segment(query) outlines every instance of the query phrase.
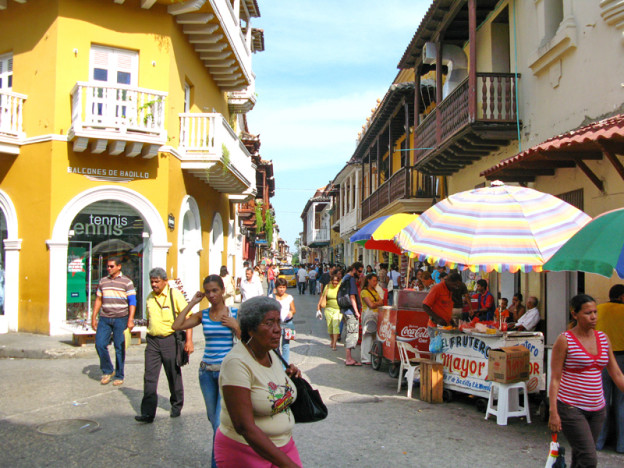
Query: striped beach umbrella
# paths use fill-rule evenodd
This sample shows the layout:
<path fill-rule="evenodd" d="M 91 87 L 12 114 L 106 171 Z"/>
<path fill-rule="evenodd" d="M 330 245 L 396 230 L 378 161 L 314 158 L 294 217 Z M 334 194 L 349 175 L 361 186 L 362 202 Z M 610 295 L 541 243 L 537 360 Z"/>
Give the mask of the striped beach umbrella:
<path fill-rule="evenodd" d="M 591 220 L 589 216 L 557 197 L 524 187 L 509 186 L 497 181 L 489 187 L 454 194 L 434 205 L 396 235 L 394 241 L 405 252 L 419 259 L 459 269 L 469 268 L 473 271 L 504 271 L 515 272 L 541 271 L 544 263 L 572 236 Z"/>

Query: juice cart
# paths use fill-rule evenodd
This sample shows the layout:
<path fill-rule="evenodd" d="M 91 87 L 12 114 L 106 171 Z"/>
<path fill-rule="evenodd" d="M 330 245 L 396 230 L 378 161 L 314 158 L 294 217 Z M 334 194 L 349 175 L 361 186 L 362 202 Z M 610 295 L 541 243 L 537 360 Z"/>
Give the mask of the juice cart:
<path fill-rule="evenodd" d="M 528 393 L 536 393 L 546 390 L 546 381 L 544 365 L 544 338 L 541 332 L 510 332 L 493 335 L 475 332 L 467 333 L 461 331 L 438 329 L 442 332 L 443 352 L 436 355 L 436 361 L 443 364 L 444 372 L 444 379 L 445 399 L 450 399 L 453 391 L 471 394 L 483 399 L 488 399 L 492 381 L 487 381 L 489 353 L 490 349 L 519 345 L 526 347 L 529 351 L 530 359 L 530 373 L 527 387 Z M 484 400 L 478 400 L 478 407 L 484 404 Z"/>
<path fill-rule="evenodd" d="M 384 306 L 378 308 L 377 335 L 371 349 L 371 364 L 373 369 L 379 370 L 384 360 L 390 362 L 389 375 L 394 378 L 398 377 L 400 358 L 396 342 L 401 341 L 407 342 L 420 352 L 429 357 L 429 337 L 427 331 L 427 323 L 429 318 L 422 308 L 422 301 L 428 293 L 411 290 L 400 290 L 398 296 L 397 306 Z"/>

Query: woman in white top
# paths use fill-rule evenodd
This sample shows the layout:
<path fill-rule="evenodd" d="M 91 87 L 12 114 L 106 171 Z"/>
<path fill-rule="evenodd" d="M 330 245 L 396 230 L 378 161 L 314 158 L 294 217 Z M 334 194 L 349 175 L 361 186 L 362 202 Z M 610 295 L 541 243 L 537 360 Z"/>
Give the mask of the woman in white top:
<path fill-rule="evenodd" d="M 289 363 L 289 342 L 293 333 L 294 328 L 292 324 L 292 319 L 296 312 L 294 302 L 294 298 L 290 295 L 286 293 L 287 287 L 287 281 L 283 278 L 278 278 L 275 283 L 276 287 L 274 297 L 281 304 L 281 310 L 280 315 L 282 331 L 281 350 L 282 355 L 285 361 Z"/>

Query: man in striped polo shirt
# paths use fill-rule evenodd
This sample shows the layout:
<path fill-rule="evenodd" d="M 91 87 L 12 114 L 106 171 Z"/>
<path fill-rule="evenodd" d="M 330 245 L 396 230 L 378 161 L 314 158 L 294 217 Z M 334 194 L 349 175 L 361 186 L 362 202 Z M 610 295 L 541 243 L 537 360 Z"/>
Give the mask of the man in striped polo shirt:
<path fill-rule="evenodd" d="M 108 276 L 101 279 L 97 288 L 92 318 L 92 328 L 96 330 L 95 345 L 100 361 L 100 367 L 103 374 L 101 381 L 102 385 L 108 384 L 111 380 L 115 370 L 114 386 L 119 386 L 123 384 L 124 376 L 125 346 L 124 332 L 126 328 L 132 329 L 134 325 L 134 318 L 136 307 L 136 291 L 131 279 L 121 273 L 121 259 L 115 256 L 107 261 Z M 116 357 L 116 364 L 113 368 L 108 349 L 112 333 Z"/>

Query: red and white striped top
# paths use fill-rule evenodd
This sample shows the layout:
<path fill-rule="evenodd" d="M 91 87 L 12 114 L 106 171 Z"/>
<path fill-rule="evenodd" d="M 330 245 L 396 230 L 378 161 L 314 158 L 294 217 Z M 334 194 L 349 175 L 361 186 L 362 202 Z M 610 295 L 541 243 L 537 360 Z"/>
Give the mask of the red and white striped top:
<path fill-rule="evenodd" d="M 598 331 L 594 331 L 597 344 L 597 355 L 592 355 L 586 350 L 573 333 L 568 331 L 563 334 L 566 336 L 568 349 L 564 363 L 562 376 L 558 395 L 558 399 L 564 403 L 586 411 L 597 411 L 605 406 L 602 383 L 601 371 L 607 364 L 609 359 L 608 350 L 608 343 L 605 333 Z"/>

